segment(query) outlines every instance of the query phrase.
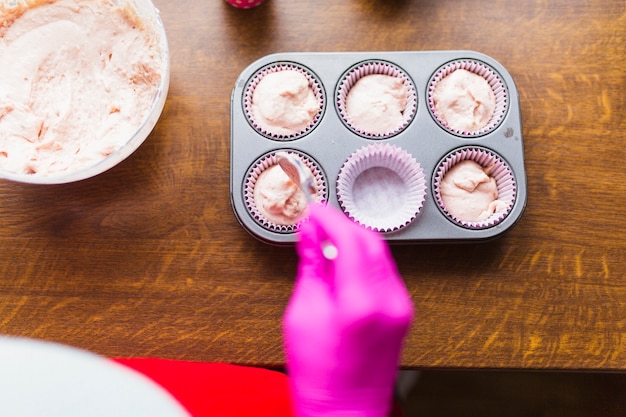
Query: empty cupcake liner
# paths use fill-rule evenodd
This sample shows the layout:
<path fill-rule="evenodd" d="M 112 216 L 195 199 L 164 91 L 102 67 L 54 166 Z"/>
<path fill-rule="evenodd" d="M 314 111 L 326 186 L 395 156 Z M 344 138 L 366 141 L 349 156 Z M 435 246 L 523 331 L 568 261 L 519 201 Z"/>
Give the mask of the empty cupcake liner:
<path fill-rule="evenodd" d="M 280 151 L 295 155 L 310 169 L 315 179 L 315 183 L 317 190 L 317 196 L 315 200 L 324 204 L 328 199 L 328 188 L 326 178 L 319 164 L 311 157 L 301 152 L 287 149 L 281 149 L 269 153 L 261 157 L 250 167 L 244 181 L 243 190 L 245 204 L 250 215 L 257 223 L 266 229 L 274 232 L 283 233 L 294 233 L 307 216 L 302 216 L 293 224 L 278 224 L 265 217 L 259 209 L 255 201 L 254 190 L 259 176 L 268 168 L 278 165 L 278 160 L 276 154 Z"/>
<path fill-rule="evenodd" d="M 464 137 L 474 137 L 481 136 L 495 129 L 503 120 L 508 108 L 508 94 L 506 84 L 497 72 L 488 65 L 480 61 L 467 59 L 460 59 L 448 63 L 439 68 L 431 78 L 428 85 L 427 96 L 428 107 L 432 117 L 444 129 L 456 135 Z M 437 114 L 433 97 L 433 93 L 438 82 L 458 69 L 463 69 L 481 76 L 486 80 L 494 92 L 496 105 L 492 117 L 485 126 L 475 131 L 467 131 L 456 129 L 450 126 Z"/>
<path fill-rule="evenodd" d="M 335 96 L 335 100 L 338 112 L 343 122 L 349 129 L 358 134 L 369 139 L 383 139 L 391 137 L 403 131 L 411 122 L 416 114 L 417 106 L 417 93 L 414 83 L 408 74 L 398 66 L 392 63 L 385 61 L 373 60 L 360 63 L 348 70 L 338 84 Z M 392 76 L 400 78 L 408 91 L 408 96 L 406 105 L 403 115 L 402 123 L 395 128 L 387 132 L 380 133 L 367 131 L 353 124 L 346 110 L 346 99 L 351 88 L 363 77 L 374 74 L 379 74 Z"/>
<path fill-rule="evenodd" d="M 288 62 L 277 62 L 268 65 L 258 70 L 250 79 L 246 85 L 243 96 L 243 104 L 244 112 L 249 123 L 254 129 L 262 135 L 270 139 L 281 141 L 295 140 L 307 134 L 315 128 L 321 119 L 324 111 L 326 102 L 324 89 L 321 82 L 315 74 L 307 68 L 299 64 Z M 252 109 L 252 100 L 255 89 L 264 76 L 270 73 L 280 72 L 285 70 L 296 70 L 305 76 L 314 92 L 319 104 L 319 110 L 312 119 L 311 123 L 304 129 L 299 132 L 287 135 L 273 132 L 267 130 L 256 121 Z"/>
<path fill-rule="evenodd" d="M 385 143 L 376 143 L 364 147 L 351 154 L 340 169 L 336 186 L 338 201 L 343 211 L 355 222 L 372 230 L 387 233 L 402 229 L 414 221 L 420 213 L 426 197 L 426 183 L 423 169 L 413 156 L 398 146 Z"/>
<path fill-rule="evenodd" d="M 433 193 L 436 203 L 443 214 L 452 222 L 462 227 L 470 229 L 483 229 L 492 227 L 503 221 L 509 214 L 515 202 L 517 193 L 515 177 L 512 171 L 504 159 L 494 152 L 485 148 L 475 147 L 465 147 L 452 152 L 442 159 L 435 171 L 433 178 Z M 488 218 L 480 222 L 468 221 L 456 217 L 447 210 L 442 200 L 440 189 L 440 185 L 447 172 L 454 166 L 464 160 L 472 160 L 485 168 L 492 167 L 488 175 L 496 180 L 498 195 L 498 200 L 503 201 L 506 205 L 506 210 L 494 213 Z"/>

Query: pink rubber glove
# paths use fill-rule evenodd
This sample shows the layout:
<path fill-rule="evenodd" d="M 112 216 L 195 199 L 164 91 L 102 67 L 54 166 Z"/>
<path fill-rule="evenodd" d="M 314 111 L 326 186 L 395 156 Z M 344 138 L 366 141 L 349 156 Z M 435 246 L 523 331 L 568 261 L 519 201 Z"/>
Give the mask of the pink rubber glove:
<path fill-rule="evenodd" d="M 386 243 L 375 233 L 357 225 L 336 209 L 319 205 L 310 205 L 310 220 L 302 225 L 297 249 L 300 259 L 295 288 L 285 313 L 283 326 L 287 365 L 295 411 L 298 417 L 342 416 L 387 417 L 391 411 L 393 390 L 403 341 L 413 317 L 413 305 Z M 331 261 L 324 257 L 321 248 L 324 243 L 330 243 L 337 248 L 337 257 Z"/>

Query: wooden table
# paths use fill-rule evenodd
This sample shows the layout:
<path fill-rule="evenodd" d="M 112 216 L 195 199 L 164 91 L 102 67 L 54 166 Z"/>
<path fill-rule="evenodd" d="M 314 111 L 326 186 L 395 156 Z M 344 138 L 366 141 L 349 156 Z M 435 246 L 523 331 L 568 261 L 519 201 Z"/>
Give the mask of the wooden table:
<path fill-rule="evenodd" d="M 149 139 L 122 164 L 93 179 L 61 186 L 37 186 L 0 182 L 0 333 L 57 341 L 111 356 L 149 356 L 269 366 L 282 365 L 281 318 L 292 287 L 297 259 L 292 247 L 273 247 L 255 240 L 236 221 L 229 198 L 230 94 L 239 73 L 254 60 L 273 52 L 471 49 L 485 53 L 501 62 L 514 77 L 520 94 L 528 185 L 528 205 L 516 228 L 497 240 L 477 244 L 393 246 L 393 252 L 411 293 L 419 315 L 406 342 L 402 363 L 405 367 L 601 370 L 626 370 L 626 186 L 624 181 L 626 152 L 626 4 L 621 0 L 594 2 L 579 0 L 534 1 L 348 0 L 270 0 L 254 10 L 238 10 L 219 0 L 157 0 L 171 47 L 171 87 L 163 115 Z"/>

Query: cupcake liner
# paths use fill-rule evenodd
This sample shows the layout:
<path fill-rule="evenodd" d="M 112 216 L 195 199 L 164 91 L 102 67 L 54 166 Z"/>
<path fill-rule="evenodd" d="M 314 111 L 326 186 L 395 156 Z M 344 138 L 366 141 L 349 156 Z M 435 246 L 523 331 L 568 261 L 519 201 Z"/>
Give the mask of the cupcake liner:
<path fill-rule="evenodd" d="M 279 62 L 267 65 L 258 70 L 250 79 L 246 85 L 243 95 L 243 104 L 244 112 L 249 123 L 254 129 L 262 135 L 270 139 L 281 141 L 295 140 L 307 134 L 317 126 L 322 117 L 326 103 L 324 90 L 321 82 L 313 72 L 307 68 L 299 64 L 287 62 Z M 306 128 L 299 132 L 291 134 L 282 134 L 269 131 L 260 125 L 255 119 L 252 109 L 252 99 L 255 89 L 263 77 L 268 74 L 283 71 L 285 70 L 294 70 L 299 72 L 305 76 L 314 92 L 319 104 L 319 110 Z"/>
<path fill-rule="evenodd" d="M 417 218 L 424 204 L 426 193 L 426 184 L 424 172 L 419 163 L 406 151 L 395 145 L 376 143 L 356 150 L 345 162 L 339 172 L 336 185 L 338 201 L 343 211 L 355 222 L 367 228 L 384 233 L 393 232 L 404 228 Z"/>
<path fill-rule="evenodd" d="M 444 215 L 454 223 L 465 228 L 472 229 L 484 229 L 492 227 L 503 221 L 509 214 L 516 200 L 517 190 L 516 182 L 512 171 L 506 162 L 498 155 L 494 152 L 485 148 L 473 147 L 469 147 L 459 149 L 451 153 L 442 160 L 435 171 L 433 179 L 433 195 L 438 206 Z M 494 213 L 488 218 L 483 221 L 474 222 L 461 219 L 451 214 L 446 208 L 441 196 L 440 189 L 440 185 L 446 173 L 454 166 L 464 160 L 472 160 L 485 168 L 492 167 L 488 175 L 495 178 L 498 192 L 498 200 L 503 201 L 506 205 L 506 210 Z"/>
<path fill-rule="evenodd" d="M 427 97 L 428 107 L 432 117 L 444 129 L 456 135 L 464 137 L 474 137 L 481 136 L 495 129 L 502 122 L 507 111 L 509 102 L 507 89 L 504 81 L 496 71 L 485 63 L 475 60 L 463 59 L 450 62 L 438 69 L 432 77 L 428 85 Z M 438 82 L 458 69 L 463 69 L 483 77 L 488 83 L 494 92 L 496 104 L 493 115 L 485 126 L 475 131 L 467 131 L 456 129 L 448 125 L 445 120 L 441 119 L 437 114 L 433 97 L 433 93 Z"/>
<path fill-rule="evenodd" d="M 336 91 L 335 99 L 338 113 L 343 122 L 349 129 L 358 134 L 369 139 L 383 139 L 388 138 L 397 134 L 404 130 L 411 122 L 416 114 L 417 106 L 417 92 L 414 83 L 408 74 L 398 66 L 389 62 L 376 60 L 364 62 L 357 65 L 351 69 L 341 78 Z M 346 110 L 346 99 L 349 92 L 359 79 L 372 74 L 379 74 L 393 76 L 400 78 L 408 91 L 408 96 L 406 105 L 403 115 L 402 123 L 395 128 L 389 131 L 381 133 L 375 132 L 369 132 L 353 124 Z"/>
<path fill-rule="evenodd" d="M 269 153 L 259 158 L 249 169 L 244 181 L 243 190 L 245 204 L 250 215 L 258 224 L 268 230 L 280 233 L 292 233 L 296 231 L 304 220 L 306 220 L 306 216 L 303 216 L 293 224 L 286 225 L 276 223 L 267 218 L 257 207 L 254 195 L 254 189 L 257 181 L 262 172 L 271 167 L 278 165 L 277 152 L 285 152 L 295 155 L 310 169 L 314 176 L 317 193 L 316 202 L 325 203 L 328 199 L 328 189 L 326 179 L 322 170 L 317 162 L 304 153 L 292 150 L 281 149 Z"/>

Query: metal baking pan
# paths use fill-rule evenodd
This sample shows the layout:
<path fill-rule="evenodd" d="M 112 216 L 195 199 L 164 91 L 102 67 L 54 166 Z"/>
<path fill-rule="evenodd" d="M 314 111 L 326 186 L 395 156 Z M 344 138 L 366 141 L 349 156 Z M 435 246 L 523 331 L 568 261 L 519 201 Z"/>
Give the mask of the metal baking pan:
<path fill-rule="evenodd" d="M 457 51 L 437 51 L 294 53 L 281 53 L 265 56 L 243 70 L 236 81 L 231 99 L 230 189 L 232 207 L 240 225 L 255 237 L 267 243 L 280 245 L 296 242 L 296 231 L 270 230 L 253 216 L 245 202 L 244 185 L 252 165 L 264 155 L 275 151 L 288 150 L 305 153 L 319 164 L 327 180 L 327 203 L 341 209 L 336 190 L 336 178 L 347 157 L 358 149 L 375 142 L 394 144 L 412 155 L 422 167 L 426 181 L 426 197 L 418 216 L 406 226 L 394 231 L 382 233 L 383 238 L 392 243 L 476 242 L 496 238 L 512 228 L 522 216 L 527 200 L 527 189 L 519 96 L 513 79 L 507 70 L 496 60 L 479 52 L 461 50 Z M 513 174 L 516 188 L 514 200 L 505 218 L 491 227 L 477 228 L 464 227 L 453 221 L 442 211 L 434 197 L 433 183 L 438 165 L 443 158 L 456 150 L 467 147 L 485 149 L 498 155 L 505 161 Z M 415 86 L 417 105 L 412 119 L 406 128 L 399 133 L 387 138 L 372 138 L 349 129 L 341 117 L 336 101 L 340 81 L 351 68 L 365 61 L 386 61 L 402 69 L 411 79 Z M 298 138 L 286 140 L 277 140 L 261 133 L 250 123 L 245 111 L 244 94 L 251 79 L 261 68 L 280 63 L 289 63 L 302 66 L 314 74 L 322 87 L 325 103 L 320 119 L 315 128 Z M 464 136 L 443 128 L 430 111 L 427 91 L 435 73 L 448 63 L 461 60 L 470 60 L 482 62 L 495 71 L 505 85 L 507 97 L 506 112 L 496 127 L 486 133 Z"/>

